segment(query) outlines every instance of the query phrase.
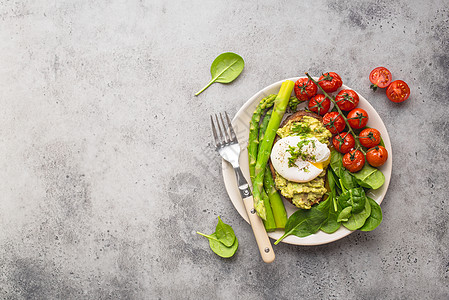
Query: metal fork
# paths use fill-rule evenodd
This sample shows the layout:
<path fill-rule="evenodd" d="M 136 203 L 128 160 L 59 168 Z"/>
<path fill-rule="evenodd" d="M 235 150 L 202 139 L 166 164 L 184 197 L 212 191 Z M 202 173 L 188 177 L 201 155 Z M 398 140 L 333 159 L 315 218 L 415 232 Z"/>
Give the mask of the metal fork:
<path fill-rule="evenodd" d="M 247 213 L 250 221 L 251 226 L 259 248 L 260 253 L 264 262 L 270 263 L 274 260 L 275 256 L 273 249 L 261 218 L 256 213 L 254 208 L 253 197 L 248 183 L 243 175 L 239 166 L 240 147 L 235 133 L 228 115 L 225 111 L 226 122 L 225 122 L 221 113 L 219 115 L 215 114 L 215 122 L 217 126 L 215 126 L 213 117 L 211 114 L 211 122 L 213 134 L 215 141 L 216 149 L 224 160 L 230 163 L 234 169 L 236 175 L 238 187 Z"/>

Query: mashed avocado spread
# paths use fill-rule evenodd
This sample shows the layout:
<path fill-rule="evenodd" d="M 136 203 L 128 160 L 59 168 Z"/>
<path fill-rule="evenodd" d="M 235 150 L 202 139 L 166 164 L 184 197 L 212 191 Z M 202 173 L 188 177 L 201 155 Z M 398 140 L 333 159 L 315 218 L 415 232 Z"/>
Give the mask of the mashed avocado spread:
<path fill-rule="evenodd" d="M 292 203 L 299 208 L 304 209 L 309 209 L 322 198 L 327 191 L 325 184 L 326 166 L 321 174 L 317 177 L 309 182 L 301 183 L 289 181 L 281 176 L 276 171 L 276 177 L 275 181 L 276 187 L 281 193 L 284 196 L 292 199 Z M 277 134 L 282 138 L 292 135 L 300 135 L 306 137 L 314 137 L 322 143 L 329 145 L 329 139 L 333 134 L 323 126 L 320 121 L 312 117 L 304 116 L 301 120 L 297 121 L 290 120 L 284 127 L 278 129 Z"/>

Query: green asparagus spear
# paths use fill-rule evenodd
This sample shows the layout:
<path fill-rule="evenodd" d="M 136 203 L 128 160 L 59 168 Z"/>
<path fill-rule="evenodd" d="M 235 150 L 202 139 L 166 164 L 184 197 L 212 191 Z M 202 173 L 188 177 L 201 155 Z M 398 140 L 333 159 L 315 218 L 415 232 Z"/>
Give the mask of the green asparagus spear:
<path fill-rule="evenodd" d="M 279 93 L 276 98 L 272 115 L 270 119 L 262 142 L 259 147 L 257 157 L 254 176 L 253 187 L 254 206 L 258 214 L 262 219 L 266 220 L 266 210 L 262 199 L 263 181 L 266 165 L 268 161 L 276 133 L 287 107 L 292 90 L 294 86 L 294 82 L 288 80 L 282 83 Z"/>
<path fill-rule="evenodd" d="M 275 221 L 276 227 L 281 229 L 285 228 L 285 225 L 287 221 L 287 215 L 283 201 L 281 197 L 275 187 L 275 184 L 268 164 L 265 169 L 264 180 L 264 189 L 267 194 L 270 201 L 271 208 L 273 216 Z"/>
<path fill-rule="evenodd" d="M 297 107 L 298 104 L 302 102 L 303 101 L 301 101 L 295 96 L 291 96 L 289 102 L 289 104 L 288 104 L 291 110 L 292 111 L 296 111 Z"/>
<path fill-rule="evenodd" d="M 270 201 L 271 208 L 275 222 L 277 228 L 284 229 L 287 221 L 287 214 L 281 197 L 275 187 L 275 184 L 268 164 L 267 164 L 264 177 L 264 192 L 266 192 Z M 270 118 L 273 110 L 269 109 L 265 115 L 260 127 L 259 136 L 259 142 L 262 141 Z M 289 103 L 291 102 L 293 97 L 290 97 Z"/>
<path fill-rule="evenodd" d="M 264 226 L 267 232 L 275 231 L 277 227 L 275 219 L 272 210 L 269 196 L 265 190 L 262 190 L 262 198 L 264 205 L 266 209 L 266 220 L 263 220 Z"/>
<path fill-rule="evenodd" d="M 259 131 L 259 124 L 261 116 L 264 110 L 269 107 L 273 105 L 277 95 L 272 94 L 262 99 L 256 109 L 253 115 L 250 123 L 250 127 L 248 147 L 249 166 L 250 172 L 250 176 L 252 183 L 254 180 L 255 168 L 257 156 L 259 141 L 258 137 Z"/>
<path fill-rule="evenodd" d="M 264 134 L 268 125 L 269 120 L 273 111 L 273 109 L 269 109 L 266 113 L 264 117 L 260 126 L 259 133 L 259 145 L 262 141 L 264 136 Z"/>

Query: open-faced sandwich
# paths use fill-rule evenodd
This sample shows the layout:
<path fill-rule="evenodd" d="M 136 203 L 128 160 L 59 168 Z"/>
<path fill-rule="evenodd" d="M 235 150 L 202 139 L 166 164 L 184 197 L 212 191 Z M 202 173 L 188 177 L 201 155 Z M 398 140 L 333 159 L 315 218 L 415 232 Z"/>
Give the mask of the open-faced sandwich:
<path fill-rule="evenodd" d="M 309 209 L 315 204 L 322 200 L 327 191 L 325 184 L 326 178 L 326 171 L 330 161 L 331 153 L 329 147 L 329 140 L 333 134 L 322 125 L 322 117 L 314 113 L 304 111 L 298 111 L 287 118 L 282 122 L 280 127 L 277 131 L 277 136 L 270 155 L 270 169 L 275 182 L 276 187 L 285 198 L 297 207 L 303 209 Z"/>

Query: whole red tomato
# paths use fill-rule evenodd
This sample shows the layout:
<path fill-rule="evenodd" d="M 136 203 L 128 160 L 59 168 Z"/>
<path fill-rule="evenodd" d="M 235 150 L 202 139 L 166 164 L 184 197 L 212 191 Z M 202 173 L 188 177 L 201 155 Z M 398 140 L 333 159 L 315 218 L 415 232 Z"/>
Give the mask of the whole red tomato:
<path fill-rule="evenodd" d="M 377 145 L 372 148 L 370 148 L 366 153 L 366 158 L 369 164 L 374 167 L 379 167 L 383 165 L 387 159 L 388 157 L 388 151 L 382 146 Z"/>
<path fill-rule="evenodd" d="M 359 102 L 359 98 L 358 94 L 354 91 L 349 89 L 344 89 L 339 92 L 336 97 L 335 100 L 339 108 L 344 111 L 349 111 L 353 109 L 357 106 Z"/>
<path fill-rule="evenodd" d="M 392 77 L 391 72 L 387 69 L 384 67 L 378 67 L 374 69 L 373 69 L 370 74 L 369 76 L 370 82 L 373 84 L 369 87 L 372 88 L 375 92 L 379 86 L 380 89 L 381 88 L 385 88 L 391 83 Z"/>
<path fill-rule="evenodd" d="M 309 79 L 307 78 L 301 78 L 296 81 L 296 82 L 294 86 L 294 91 L 296 96 L 298 100 L 302 101 L 306 101 L 308 100 L 317 93 L 317 85 Z"/>
<path fill-rule="evenodd" d="M 363 147 L 370 148 L 375 146 L 379 144 L 381 140 L 381 136 L 380 132 L 376 129 L 372 128 L 367 128 L 363 130 L 362 130 L 359 135 L 359 140 Z"/>
<path fill-rule="evenodd" d="M 352 173 L 360 171 L 363 167 L 365 163 L 365 158 L 363 154 L 360 150 L 355 150 L 355 149 L 345 154 L 342 161 L 345 168 Z"/>
<path fill-rule="evenodd" d="M 397 103 L 402 102 L 409 98 L 410 94 L 410 89 L 409 87 L 404 81 L 400 80 L 396 80 L 391 83 L 388 87 L 386 92 L 388 99 L 392 101 Z"/>
<path fill-rule="evenodd" d="M 328 73 L 323 73 L 323 75 L 319 78 L 318 83 L 321 87 L 322 89 L 328 93 L 334 92 L 339 88 L 342 86 L 342 80 L 340 76 L 337 73 L 333 72 L 326 72 Z"/>
<path fill-rule="evenodd" d="M 359 129 L 365 127 L 369 119 L 368 115 L 366 111 L 360 108 L 355 108 L 348 113 L 347 118 L 349 125 L 354 129 Z"/>
<path fill-rule="evenodd" d="M 323 120 L 323 125 L 333 134 L 335 134 L 343 131 L 346 125 L 344 120 L 342 116 L 337 112 L 329 112 L 324 115 Z"/>
<path fill-rule="evenodd" d="M 322 116 L 327 113 L 330 107 L 331 102 L 330 101 L 325 95 L 321 94 L 317 94 L 311 98 L 308 104 L 308 108 L 309 110 L 318 114 Z"/>
<path fill-rule="evenodd" d="M 334 148 L 339 152 L 345 154 L 343 153 L 348 153 L 350 150 L 354 148 L 355 144 L 355 140 L 351 133 L 347 132 L 342 132 L 333 137 L 333 140 L 332 140 Z"/>

